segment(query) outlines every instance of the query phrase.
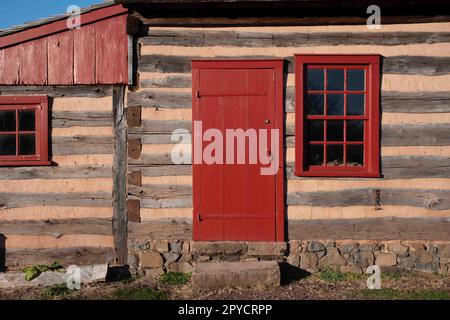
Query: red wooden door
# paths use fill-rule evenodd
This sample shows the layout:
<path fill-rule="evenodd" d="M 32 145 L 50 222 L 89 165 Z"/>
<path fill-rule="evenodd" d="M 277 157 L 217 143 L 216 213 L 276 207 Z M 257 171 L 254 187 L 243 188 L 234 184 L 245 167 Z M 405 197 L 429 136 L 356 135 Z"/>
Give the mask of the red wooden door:
<path fill-rule="evenodd" d="M 193 157 L 200 147 L 200 159 L 194 159 L 193 168 L 194 216 L 194 240 L 269 241 L 283 240 L 283 221 L 284 215 L 283 190 L 282 103 L 279 102 L 282 97 L 282 61 L 195 61 L 193 65 L 193 119 L 194 123 Z M 265 148 L 279 158 L 277 173 L 272 175 L 261 175 L 261 168 L 270 166 L 262 163 L 259 154 L 260 148 Z M 239 156 L 239 141 L 232 135 L 228 135 L 236 132 L 247 133 L 244 150 L 245 158 Z M 271 129 L 279 129 L 279 150 L 272 150 Z M 222 143 L 213 144 L 217 147 L 223 146 L 221 155 L 218 148 L 211 152 L 211 142 L 219 142 L 222 138 Z M 205 154 L 214 155 L 214 162 L 205 158 Z M 267 136 L 259 135 L 260 129 L 265 129 Z M 201 130 L 197 127 L 201 121 Z"/>

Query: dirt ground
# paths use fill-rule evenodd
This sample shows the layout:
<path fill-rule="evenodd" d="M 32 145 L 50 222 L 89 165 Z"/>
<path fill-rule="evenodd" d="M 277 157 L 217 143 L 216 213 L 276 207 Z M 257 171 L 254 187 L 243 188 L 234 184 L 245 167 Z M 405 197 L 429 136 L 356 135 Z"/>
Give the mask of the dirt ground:
<path fill-rule="evenodd" d="M 93 299 L 144 300 L 187 299 L 191 300 L 226 299 L 261 300 L 265 299 L 302 300 L 315 300 L 319 299 L 334 300 L 361 299 L 415 299 L 450 300 L 450 277 L 424 273 L 390 270 L 382 272 L 382 290 L 367 290 L 366 281 L 369 275 L 345 274 L 329 270 L 313 275 L 309 275 L 301 273 L 284 275 L 281 286 L 277 288 L 231 288 L 215 290 L 201 290 L 193 289 L 188 274 L 167 274 L 163 277 L 156 278 L 147 276 L 137 277 L 119 281 L 85 285 L 79 290 L 69 290 L 64 285 L 42 288 L 0 289 L 0 299 L 4 300 L 17 299 L 43 299 L 48 300 L 59 299 Z"/>

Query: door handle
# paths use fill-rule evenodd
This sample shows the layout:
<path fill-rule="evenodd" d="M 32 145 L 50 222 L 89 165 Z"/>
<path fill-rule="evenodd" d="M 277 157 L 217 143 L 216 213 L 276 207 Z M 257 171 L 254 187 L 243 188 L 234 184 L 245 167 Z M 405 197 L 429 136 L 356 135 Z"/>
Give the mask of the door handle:
<path fill-rule="evenodd" d="M 265 124 L 269 124 L 270 122 L 269 118 L 268 120 L 267 118 L 265 121 Z"/>

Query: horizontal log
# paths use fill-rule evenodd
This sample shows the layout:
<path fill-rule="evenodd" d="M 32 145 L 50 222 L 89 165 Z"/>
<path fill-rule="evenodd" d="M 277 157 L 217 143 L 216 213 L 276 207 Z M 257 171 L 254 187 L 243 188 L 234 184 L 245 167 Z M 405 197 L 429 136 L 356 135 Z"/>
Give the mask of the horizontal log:
<path fill-rule="evenodd" d="M 192 198 L 190 195 L 189 197 L 185 197 L 166 199 L 162 199 L 156 200 L 147 198 L 143 198 L 141 201 L 141 208 L 192 208 Z"/>
<path fill-rule="evenodd" d="M 401 218 L 390 217 L 386 218 L 352 219 L 303 220 L 288 220 L 288 238 L 291 240 L 314 240 L 318 239 L 343 240 L 419 240 L 450 241 L 450 220 L 441 218 Z"/>
<path fill-rule="evenodd" d="M 128 106 L 154 107 L 163 108 L 177 108 L 181 105 L 191 105 L 191 94 L 172 92 L 167 92 L 153 91 L 148 89 L 144 91 L 130 92 L 127 96 L 127 100 Z"/>
<path fill-rule="evenodd" d="M 128 223 L 128 239 L 139 238 L 144 238 L 170 240 L 188 240 L 192 239 L 192 224 L 188 222 L 176 219 L 178 220 L 159 220 L 148 222 L 137 223 L 131 222 Z"/>
<path fill-rule="evenodd" d="M 157 78 L 145 79 L 140 80 L 140 87 L 145 88 L 187 88 L 191 87 L 192 82 L 191 81 L 191 75 L 168 75 L 170 76 L 161 77 Z"/>
<path fill-rule="evenodd" d="M 52 166 L 48 167 L 6 167 L 0 168 L 0 180 L 13 180 L 36 179 L 63 179 L 86 178 L 97 178 L 112 177 L 112 168 L 101 164 L 98 165 L 89 165 L 65 167 Z"/>
<path fill-rule="evenodd" d="M 241 17 L 226 17 L 222 16 L 186 17 L 155 17 L 154 15 L 142 18 L 145 24 L 144 29 L 154 26 L 163 27 L 241 27 L 259 26 L 263 27 L 272 26 L 322 26 L 345 25 L 365 25 L 367 22 L 367 16 L 359 17 L 355 14 L 354 16 L 336 16 L 336 13 L 331 16 L 307 16 L 309 15 L 295 16 L 292 12 L 289 14 L 284 14 L 281 16 L 265 16 L 257 17 L 251 16 Z M 450 21 L 450 15 L 419 15 L 383 15 L 383 24 L 429 23 L 445 22 Z M 385 5 L 383 2 L 383 9 Z"/>
<path fill-rule="evenodd" d="M 381 32 L 377 33 L 361 32 L 331 32 L 327 33 L 321 32 L 310 33 L 292 32 L 268 33 L 263 32 L 229 31 L 222 31 L 208 30 L 204 31 L 194 30 L 185 31 L 173 30 L 156 30 L 149 28 L 147 36 L 140 38 L 140 42 L 144 45 L 163 45 L 197 47 L 211 46 L 246 47 L 299 47 L 349 45 L 372 45 L 389 46 L 415 44 L 420 44 L 441 43 L 450 42 L 450 33 L 446 32 Z"/>
<path fill-rule="evenodd" d="M 439 75 L 450 74 L 450 57 L 409 56 L 390 56 L 383 58 L 382 70 L 383 74 L 400 74 Z M 191 60 L 210 58 L 212 57 L 190 56 L 158 55 L 143 55 L 139 61 L 138 71 L 170 73 L 186 73 L 191 71 Z M 289 73 L 294 73 L 294 59 L 291 55 L 290 57 L 279 57 L 286 60 L 286 66 Z M 233 56 L 234 59 L 258 59 L 271 58 L 267 56 Z M 211 58 L 231 58 L 229 57 L 215 56 Z"/>
<path fill-rule="evenodd" d="M 190 131 L 192 126 L 192 121 L 172 120 L 143 120 L 140 127 L 133 128 L 129 128 L 128 131 L 130 134 L 141 133 L 149 133 L 153 134 L 166 133 L 171 133 L 177 129 L 185 129 Z"/>
<path fill-rule="evenodd" d="M 390 156 L 385 156 L 381 158 L 381 173 L 383 179 L 403 179 L 426 178 L 450 178 L 450 158 L 435 156 L 400 156 L 396 157 Z M 288 163 L 286 167 L 286 175 L 287 179 L 302 179 L 302 178 L 294 175 L 294 163 Z M 328 180 L 332 179 L 345 180 L 353 180 L 355 179 L 360 180 L 360 178 L 340 178 L 324 177 L 314 179 L 323 179 Z"/>
<path fill-rule="evenodd" d="M 157 165 L 141 166 L 133 165 L 129 164 L 129 168 L 131 168 L 134 170 L 139 170 L 142 172 L 142 176 L 152 177 L 167 176 L 177 176 L 192 175 L 192 165 Z"/>
<path fill-rule="evenodd" d="M 58 155 L 86 154 L 112 154 L 113 150 L 113 144 L 112 137 L 98 136 L 100 137 L 92 136 L 75 136 L 71 137 L 54 137 L 52 140 L 51 150 L 53 154 Z"/>
<path fill-rule="evenodd" d="M 63 128 L 76 126 L 91 127 L 108 126 L 112 126 L 112 116 L 110 112 L 94 112 L 96 111 L 82 112 L 61 111 L 52 113 L 51 126 L 54 128 Z"/>
<path fill-rule="evenodd" d="M 363 189 L 357 189 L 337 191 L 321 192 L 295 192 L 287 194 L 287 205 L 302 205 L 328 207 L 343 206 L 347 207 L 349 206 L 366 205 L 370 206 L 381 205 L 405 205 L 425 208 L 437 210 L 441 210 L 450 209 L 450 192 L 447 190 L 430 190 L 408 189 L 379 189 L 365 188 Z M 376 199 L 375 190 L 380 190 L 379 200 Z"/>
<path fill-rule="evenodd" d="M 133 196 L 141 198 L 147 198 L 155 200 L 176 198 L 185 197 L 192 197 L 192 185 L 165 185 L 161 184 L 155 185 L 149 184 L 145 184 L 142 186 L 128 186 L 128 193 Z"/>
<path fill-rule="evenodd" d="M 142 132 L 144 133 L 129 133 L 128 138 L 134 139 L 138 138 L 140 139 L 142 144 L 168 144 L 177 143 L 181 142 L 181 135 L 174 135 L 174 140 L 172 140 L 172 134 L 170 133 L 165 133 L 157 134 Z M 183 126 L 187 126 L 187 124 L 183 124 Z M 187 142 L 185 141 L 183 140 L 183 142 Z M 165 120 L 160 120 L 163 121 Z M 190 145 L 190 140 L 189 143 Z"/>
<path fill-rule="evenodd" d="M 47 95 L 51 97 L 103 97 L 112 95 L 112 85 L 77 85 L 75 86 L 0 86 L 0 95 L 27 95 L 38 94 Z"/>
<path fill-rule="evenodd" d="M 58 238 L 64 235 L 79 234 L 111 235 L 112 235 L 112 223 L 111 219 L 57 219 L 59 220 L 51 219 L 43 221 L 28 221 L 24 220 L 4 221 L 0 221 L 0 233 L 8 236 L 9 234 L 18 235 L 49 235 Z"/>
<path fill-rule="evenodd" d="M 47 265 L 57 261 L 63 265 L 68 266 L 72 264 L 81 265 L 85 265 L 109 263 L 113 262 L 113 248 L 82 247 L 75 247 L 73 248 L 28 250 L 22 249 L 6 250 L 6 266 L 23 266 L 41 264 L 45 264 Z"/>
<path fill-rule="evenodd" d="M 45 195 L 37 193 L 38 194 L 30 193 L 23 194 L 15 193 L 0 193 L 0 209 L 18 208 L 32 206 L 62 206 L 85 207 L 110 207 L 112 199 L 111 197 L 111 193 L 46 193 Z"/>

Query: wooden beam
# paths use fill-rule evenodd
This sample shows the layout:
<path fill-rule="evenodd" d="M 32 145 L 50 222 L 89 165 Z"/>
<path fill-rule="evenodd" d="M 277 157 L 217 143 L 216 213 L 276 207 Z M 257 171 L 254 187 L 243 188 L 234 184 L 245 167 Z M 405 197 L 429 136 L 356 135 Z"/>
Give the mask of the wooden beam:
<path fill-rule="evenodd" d="M 125 86 L 113 86 L 113 125 L 114 143 L 113 166 L 113 224 L 114 246 L 114 263 L 122 265 L 127 263 L 127 205 L 126 200 L 127 196 L 126 189 L 127 163 L 127 129 L 124 101 L 125 91 Z"/>

